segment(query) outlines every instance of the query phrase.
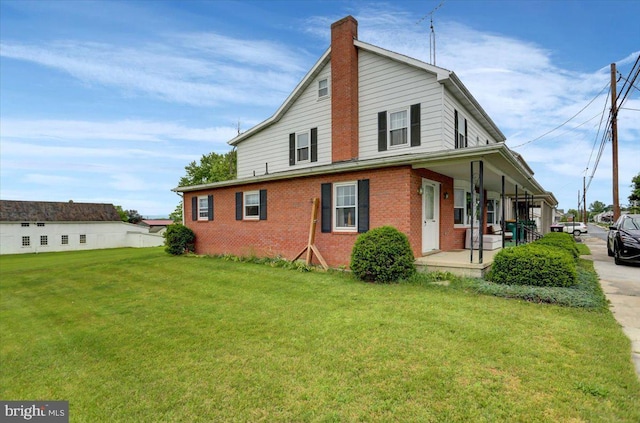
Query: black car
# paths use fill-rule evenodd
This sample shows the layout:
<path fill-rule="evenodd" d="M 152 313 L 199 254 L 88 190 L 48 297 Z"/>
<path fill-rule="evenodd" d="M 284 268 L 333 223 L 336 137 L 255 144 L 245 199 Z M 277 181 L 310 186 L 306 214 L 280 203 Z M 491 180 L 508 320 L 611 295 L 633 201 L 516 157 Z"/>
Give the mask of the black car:
<path fill-rule="evenodd" d="M 613 256 L 616 264 L 620 264 L 623 262 L 640 263 L 640 215 L 635 214 L 633 215 L 622 215 L 609 229 L 607 244 L 608 255 Z"/>

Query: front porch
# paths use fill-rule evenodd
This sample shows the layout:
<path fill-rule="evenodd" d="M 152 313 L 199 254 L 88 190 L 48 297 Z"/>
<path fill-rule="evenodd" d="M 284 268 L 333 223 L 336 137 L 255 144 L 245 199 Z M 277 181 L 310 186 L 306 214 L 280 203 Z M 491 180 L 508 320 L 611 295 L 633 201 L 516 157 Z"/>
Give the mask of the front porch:
<path fill-rule="evenodd" d="M 482 278 L 490 270 L 494 257 L 501 249 L 494 250 L 483 250 L 483 263 L 479 263 L 479 251 L 473 250 L 473 262 L 471 262 L 471 250 L 462 250 L 442 251 L 417 258 L 415 262 L 418 271 L 425 272 L 441 271 L 442 272 L 450 272 L 456 275 L 469 277 Z"/>

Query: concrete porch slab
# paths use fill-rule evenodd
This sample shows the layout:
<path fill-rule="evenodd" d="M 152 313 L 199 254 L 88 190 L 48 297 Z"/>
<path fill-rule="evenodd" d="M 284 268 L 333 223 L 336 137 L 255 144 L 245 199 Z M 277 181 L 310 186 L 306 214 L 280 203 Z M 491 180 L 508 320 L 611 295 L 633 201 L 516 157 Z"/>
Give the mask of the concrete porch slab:
<path fill-rule="evenodd" d="M 501 249 L 496 250 L 487 250 L 483 251 L 483 263 L 479 263 L 479 252 L 474 249 L 473 256 L 473 263 L 470 259 L 470 250 L 457 250 L 433 253 L 416 259 L 416 266 L 418 271 L 427 272 L 439 271 L 452 273 L 461 276 L 481 278 L 490 270 L 494 257 Z"/>

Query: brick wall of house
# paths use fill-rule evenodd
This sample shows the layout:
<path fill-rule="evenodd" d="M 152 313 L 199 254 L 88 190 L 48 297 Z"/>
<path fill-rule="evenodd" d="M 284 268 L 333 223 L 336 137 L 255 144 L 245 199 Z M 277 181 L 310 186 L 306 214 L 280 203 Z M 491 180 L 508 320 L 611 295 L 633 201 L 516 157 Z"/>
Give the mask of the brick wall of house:
<path fill-rule="evenodd" d="M 287 259 L 295 257 L 307 244 L 313 198 L 321 198 L 321 184 L 369 179 L 370 197 L 370 228 L 388 225 L 393 226 L 408 235 L 415 257 L 421 256 L 422 240 L 422 208 L 421 197 L 418 192 L 422 176 L 442 183 L 440 210 L 441 224 L 441 250 L 462 248 L 464 231 L 453 230 L 453 180 L 438 174 L 424 170 L 413 170 L 409 167 L 394 167 L 372 171 L 361 171 L 342 174 L 310 177 L 220 188 L 192 193 L 188 192 L 184 194 L 186 224 L 196 232 L 196 252 L 200 254 L 230 254 L 242 256 L 281 256 Z M 331 267 L 348 265 L 352 248 L 358 233 L 322 233 L 319 209 L 315 243 L 321 254 Z M 267 189 L 267 220 L 235 221 L 235 192 Z M 214 195 L 214 221 L 191 221 L 191 201 L 192 195 Z M 443 199 L 442 194 L 445 190 L 451 193 L 448 200 Z"/>

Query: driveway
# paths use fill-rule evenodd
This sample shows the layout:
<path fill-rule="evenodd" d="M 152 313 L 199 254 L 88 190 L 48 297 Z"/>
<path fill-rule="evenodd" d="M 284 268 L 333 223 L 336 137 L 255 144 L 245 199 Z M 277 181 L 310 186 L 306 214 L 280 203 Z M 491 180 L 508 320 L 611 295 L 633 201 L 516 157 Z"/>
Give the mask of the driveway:
<path fill-rule="evenodd" d="M 582 236 L 583 242 L 590 248 L 592 255 L 584 258 L 591 258 L 594 263 L 594 267 L 600 278 L 600 283 L 605 294 L 610 303 L 610 308 L 614 316 L 621 326 L 624 332 L 631 341 L 632 357 L 639 379 L 640 377 L 640 266 L 620 265 L 615 265 L 613 259 L 607 255 L 606 240 L 606 233 L 607 232 L 589 224 L 589 233 Z M 605 233 L 604 240 L 601 233 Z"/>

